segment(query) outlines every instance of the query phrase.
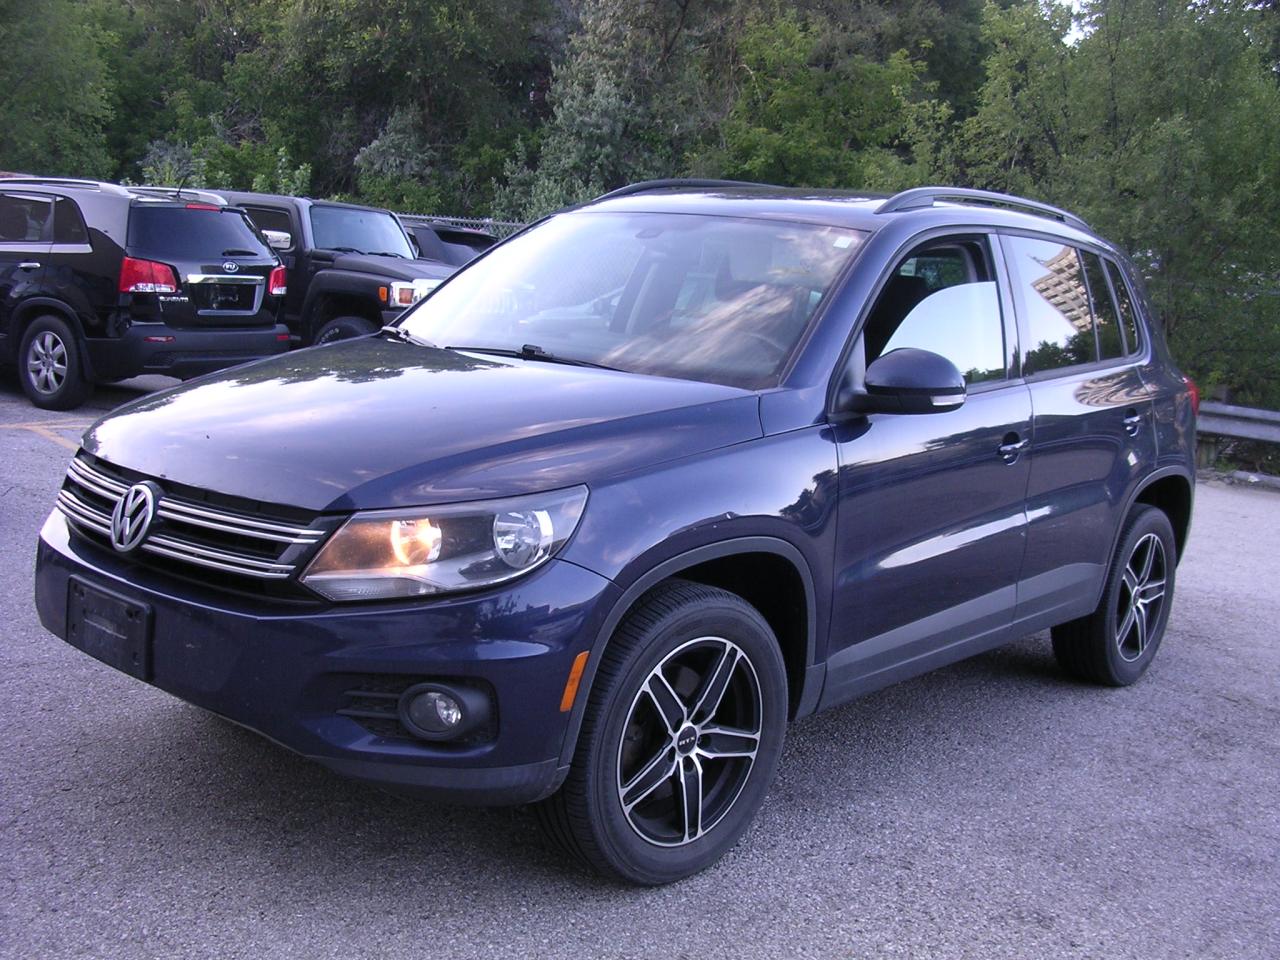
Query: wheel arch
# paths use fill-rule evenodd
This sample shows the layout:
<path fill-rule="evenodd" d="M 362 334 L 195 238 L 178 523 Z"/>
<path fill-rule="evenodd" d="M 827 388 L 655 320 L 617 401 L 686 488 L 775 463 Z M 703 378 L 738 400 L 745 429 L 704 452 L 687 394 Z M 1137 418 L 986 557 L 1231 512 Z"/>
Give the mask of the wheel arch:
<path fill-rule="evenodd" d="M 1194 497 L 1194 481 L 1183 471 L 1175 467 L 1154 473 L 1135 491 L 1126 507 L 1124 516 L 1128 516 L 1136 504 L 1140 503 L 1156 507 L 1167 515 L 1174 530 L 1178 562 L 1182 558 L 1189 533 L 1192 508 Z"/>
<path fill-rule="evenodd" d="M 819 699 L 824 675 L 822 667 L 815 664 L 817 633 L 817 597 L 810 569 L 801 551 L 787 541 L 772 537 L 757 536 L 737 538 L 696 548 L 657 563 L 629 584 L 615 601 L 593 641 L 587 667 L 575 701 L 560 758 L 562 768 L 572 761 L 594 677 L 604 650 L 620 622 L 650 589 L 667 579 L 685 579 L 730 591 L 754 606 L 767 621 L 778 639 L 787 669 L 789 712 L 792 719 L 812 713 Z"/>
<path fill-rule="evenodd" d="M 9 324 L 9 341 L 12 345 L 12 361 L 20 364 L 21 341 L 31 323 L 42 316 L 51 314 L 64 321 L 69 325 L 74 336 L 79 339 L 81 360 L 86 376 L 92 379 L 92 362 L 84 345 L 86 337 L 83 323 L 74 309 L 63 301 L 49 297 L 38 296 L 25 299 L 15 307 L 11 314 Z"/>

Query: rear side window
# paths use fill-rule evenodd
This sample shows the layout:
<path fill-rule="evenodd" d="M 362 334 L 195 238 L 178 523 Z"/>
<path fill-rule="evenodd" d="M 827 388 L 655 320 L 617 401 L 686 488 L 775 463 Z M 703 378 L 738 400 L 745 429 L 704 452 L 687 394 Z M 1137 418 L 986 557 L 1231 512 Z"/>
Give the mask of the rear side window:
<path fill-rule="evenodd" d="M 1122 272 L 1115 263 L 1106 260 L 1106 267 L 1110 277 L 1129 354 L 1136 354 L 1141 350 L 1142 346 L 1136 320 L 1134 304 Z"/>
<path fill-rule="evenodd" d="M 1126 353 L 1116 305 L 1113 299 L 1101 258 L 1093 253 L 1085 251 L 1082 255 L 1084 262 L 1097 333 L 1100 359 L 1105 360 L 1121 358 Z"/>
<path fill-rule="evenodd" d="M 75 202 L 67 198 L 57 198 L 54 207 L 53 230 L 53 242 L 61 244 L 84 244 L 89 242 L 88 234 L 82 216 Z"/>
<path fill-rule="evenodd" d="M 26 243 L 49 242 L 49 225 L 53 204 L 51 198 L 17 194 L 0 194 L 0 243 Z"/>
<path fill-rule="evenodd" d="M 985 241 L 959 239 L 914 252 L 899 264 L 875 303 L 863 331 L 867 364 L 892 350 L 909 347 L 931 351 L 951 359 L 969 384 L 1002 379 L 1006 376 L 1006 356 L 999 299 Z"/>
<path fill-rule="evenodd" d="M 1018 237 L 1005 237 L 1004 241 L 1014 282 L 1015 296 L 1029 332 L 1023 370 L 1027 375 L 1093 362 L 1097 359 L 1097 348 L 1094 335 L 1089 295 L 1079 254 L 1074 247 L 1050 241 Z"/>
<path fill-rule="evenodd" d="M 296 232 L 293 226 L 288 212 L 277 208 L 253 207 L 245 207 L 254 224 L 261 230 L 270 230 L 288 233 L 292 236 Z"/>
<path fill-rule="evenodd" d="M 127 244 L 132 252 L 146 252 L 160 259 L 210 261 L 229 256 L 271 256 L 271 252 L 244 214 L 237 210 L 214 210 L 176 206 L 149 206 L 137 204 L 132 207 Z"/>

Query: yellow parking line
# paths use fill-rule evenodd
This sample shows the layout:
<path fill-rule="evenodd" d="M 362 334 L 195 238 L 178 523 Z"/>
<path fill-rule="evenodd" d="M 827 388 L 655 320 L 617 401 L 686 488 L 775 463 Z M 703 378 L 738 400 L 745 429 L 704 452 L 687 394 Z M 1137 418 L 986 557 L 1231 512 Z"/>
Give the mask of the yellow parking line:
<path fill-rule="evenodd" d="M 35 434 L 73 451 L 77 450 L 79 445 L 53 431 L 58 430 L 73 430 L 81 433 L 91 425 L 87 422 L 63 421 L 39 421 L 10 424 L 0 424 L 0 429 L 21 429 Z"/>

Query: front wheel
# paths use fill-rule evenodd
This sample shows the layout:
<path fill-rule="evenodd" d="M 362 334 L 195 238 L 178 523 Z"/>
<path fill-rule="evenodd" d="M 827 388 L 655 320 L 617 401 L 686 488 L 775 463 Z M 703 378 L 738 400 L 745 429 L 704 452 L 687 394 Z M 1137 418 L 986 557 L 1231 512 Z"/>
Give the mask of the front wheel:
<path fill-rule="evenodd" d="M 315 345 L 320 345 L 375 333 L 378 328 L 375 324 L 363 318 L 355 316 L 340 316 L 327 321 L 317 332 L 314 341 Z"/>
<path fill-rule="evenodd" d="M 1154 507 L 1139 504 L 1127 519 L 1100 604 L 1092 615 L 1052 628 L 1053 651 L 1061 667 L 1077 678 L 1112 686 L 1133 684 L 1148 668 L 1162 640 L 1173 599 L 1177 559 L 1175 534 L 1165 513 Z"/>
<path fill-rule="evenodd" d="M 81 347 L 69 325 L 59 317 L 46 315 L 35 319 L 24 332 L 19 349 L 19 377 L 23 390 L 34 405 L 43 409 L 66 410 L 80 406 L 92 393 L 92 385 L 83 374 Z"/>
<path fill-rule="evenodd" d="M 735 594 L 693 583 L 672 580 L 649 593 L 626 618 L 604 652 L 592 690 L 572 767 L 562 790 L 539 807 L 540 820 L 552 839 L 605 874 L 650 886 L 682 879 L 711 865 L 736 843 L 754 817 L 772 781 L 783 742 L 788 705 L 785 668 L 777 641 L 761 614 Z"/>

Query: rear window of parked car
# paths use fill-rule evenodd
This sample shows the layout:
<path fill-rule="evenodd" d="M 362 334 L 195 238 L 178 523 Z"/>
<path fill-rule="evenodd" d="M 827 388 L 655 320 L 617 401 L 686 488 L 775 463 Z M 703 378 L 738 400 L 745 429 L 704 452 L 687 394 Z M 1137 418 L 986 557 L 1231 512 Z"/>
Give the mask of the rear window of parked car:
<path fill-rule="evenodd" d="M 211 260 L 231 256 L 270 256 L 271 252 L 242 212 L 233 209 L 217 210 L 179 206 L 151 206 L 135 205 L 131 212 L 127 243 L 132 251 L 146 251 L 162 258 L 182 260 Z"/>

